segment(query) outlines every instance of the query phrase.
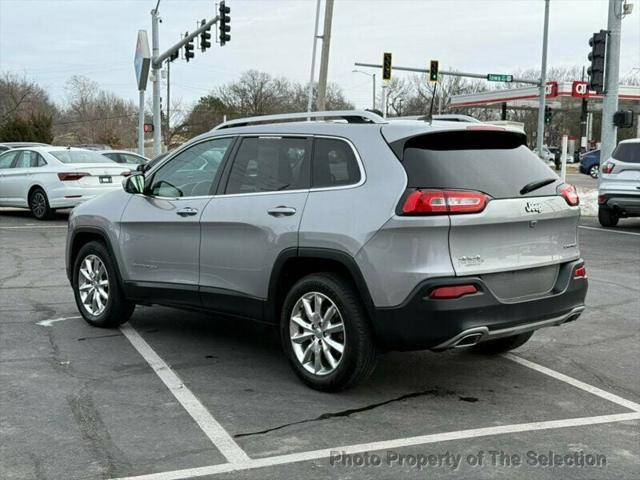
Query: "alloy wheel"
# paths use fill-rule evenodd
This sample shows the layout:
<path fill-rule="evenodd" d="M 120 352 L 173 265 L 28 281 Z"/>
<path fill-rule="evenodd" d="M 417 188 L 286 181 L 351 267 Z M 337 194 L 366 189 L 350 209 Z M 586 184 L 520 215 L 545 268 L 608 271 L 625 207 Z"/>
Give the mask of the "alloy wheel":
<path fill-rule="evenodd" d="M 46 203 L 46 199 L 44 195 L 41 191 L 37 191 L 32 195 L 31 204 L 31 208 L 33 213 L 37 218 L 41 218 L 45 215 L 47 207 Z"/>
<path fill-rule="evenodd" d="M 85 257 L 81 263 L 79 271 L 78 282 L 79 295 L 83 306 L 89 314 L 96 316 L 100 315 L 105 309 L 109 298 L 109 280 L 106 268 L 102 260 L 94 254 L 90 254 Z"/>
<path fill-rule="evenodd" d="M 296 357 L 305 370 L 315 375 L 323 376 L 334 372 L 339 365 L 343 357 L 346 344 L 345 328 L 341 313 L 335 303 L 327 296 L 319 292 L 308 292 L 301 296 L 295 304 L 290 315 L 289 327 L 291 344 Z"/>

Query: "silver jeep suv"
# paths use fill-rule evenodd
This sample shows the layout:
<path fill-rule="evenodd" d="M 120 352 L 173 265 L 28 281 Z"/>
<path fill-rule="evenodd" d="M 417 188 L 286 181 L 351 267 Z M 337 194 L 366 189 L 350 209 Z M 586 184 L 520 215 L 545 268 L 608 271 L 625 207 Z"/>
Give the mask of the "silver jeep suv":
<path fill-rule="evenodd" d="M 640 138 L 621 141 L 613 152 L 610 158 L 601 165 L 600 170 L 598 203 L 599 205 L 599 223 L 605 227 L 616 227 L 620 218 L 635 217 L 640 216 Z"/>
<path fill-rule="evenodd" d="M 577 246 L 578 198 L 574 188 L 565 184 L 527 148 L 524 134 L 495 126 L 449 122 L 401 121 L 389 122 L 371 112 L 348 111 L 259 117 L 228 122 L 182 146 L 149 170 L 127 178 L 122 191 L 110 193 L 77 207 L 70 216 L 67 243 L 67 271 L 80 313 L 92 326 L 116 327 L 129 319 L 136 304 L 182 306 L 270 323 L 279 328 L 283 346 L 295 372 L 309 387 L 334 392 L 355 384 L 372 372 L 378 351 L 470 347 L 489 355 L 522 346 L 536 329 L 577 320 L 583 309 L 587 288 L 586 271 Z"/>

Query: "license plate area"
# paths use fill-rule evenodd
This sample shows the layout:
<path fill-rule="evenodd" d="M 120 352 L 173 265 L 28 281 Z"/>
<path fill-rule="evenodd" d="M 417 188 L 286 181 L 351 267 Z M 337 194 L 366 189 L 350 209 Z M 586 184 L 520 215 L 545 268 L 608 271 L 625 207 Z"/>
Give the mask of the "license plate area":
<path fill-rule="evenodd" d="M 99 176 L 99 183 L 104 184 L 108 184 L 112 183 L 112 177 L 110 176 Z"/>

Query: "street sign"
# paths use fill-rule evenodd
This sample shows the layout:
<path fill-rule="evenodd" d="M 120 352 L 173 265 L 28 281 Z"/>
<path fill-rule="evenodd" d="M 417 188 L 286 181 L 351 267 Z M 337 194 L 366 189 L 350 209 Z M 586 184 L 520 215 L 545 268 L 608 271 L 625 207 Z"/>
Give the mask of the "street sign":
<path fill-rule="evenodd" d="M 136 49 L 134 59 L 134 65 L 138 88 L 139 91 L 145 91 L 151 62 L 151 55 L 146 30 L 139 30 L 138 35 Z"/>
<path fill-rule="evenodd" d="M 391 78 L 392 60 L 392 54 L 387 52 L 383 54 L 383 69 L 382 76 L 383 80 L 390 80 Z"/>
<path fill-rule="evenodd" d="M 512 82 L 513 80 L 513 75 L 501 74 L 493 74 L 491 73 L 487 75 L 487 81 L 504 82 Z"/>
<path fill-rule="evenodd" d="M 152 123 L 145 123 L 144 126 L 144 132 L 147 133 L 151 133 L 154 131 L 154 127 Z"/>

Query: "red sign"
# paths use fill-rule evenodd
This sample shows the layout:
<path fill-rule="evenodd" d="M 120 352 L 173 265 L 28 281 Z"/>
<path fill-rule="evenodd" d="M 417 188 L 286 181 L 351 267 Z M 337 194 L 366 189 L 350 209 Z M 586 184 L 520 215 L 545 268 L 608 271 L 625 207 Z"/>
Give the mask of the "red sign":
<path fill-rule="evenodd" d="M 584 81 L 573 81 L 572 86 L 571 95 L 574 97 L 581 97 L 579 98 L 587 97 L 589 93 L 588 82 Z"/>
<path fill-rule="evenodd" d="M 551 81 L 546 83 L 545 88 L 545 96 L 548 98 L 556 97 L 558 94 L 558 83 L 555 81 Z"/>
<path fill-rule="evenodd" d="M 144 132 L 146 133 L 150 133 L 154 131 L 154 127 L 153 124 L 149 123 L 145 123 L 144 126 Z"/>

